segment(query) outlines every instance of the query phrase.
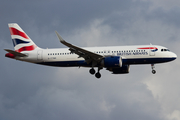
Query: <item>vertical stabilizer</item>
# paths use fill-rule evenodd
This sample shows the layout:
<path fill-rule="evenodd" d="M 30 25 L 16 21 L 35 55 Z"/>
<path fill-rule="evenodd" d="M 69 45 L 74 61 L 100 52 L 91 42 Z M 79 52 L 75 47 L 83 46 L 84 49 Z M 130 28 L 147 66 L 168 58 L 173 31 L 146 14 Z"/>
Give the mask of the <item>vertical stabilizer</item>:
<path fill-rule="evenodd" d="M 18 52 L 28 51 L 32 51 L 38 48 L 36 45 L 31 39 L 20 27 L 17 23 L 11 23 L 9 24 L 8 24 L 10 31 L 14 47 L 15 51 Z"/>

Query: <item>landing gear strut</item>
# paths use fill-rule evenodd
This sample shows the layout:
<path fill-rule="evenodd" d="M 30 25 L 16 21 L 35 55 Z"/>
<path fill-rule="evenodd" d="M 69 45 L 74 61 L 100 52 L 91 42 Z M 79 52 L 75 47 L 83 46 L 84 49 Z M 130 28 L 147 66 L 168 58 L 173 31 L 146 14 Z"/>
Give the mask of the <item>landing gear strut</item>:
<path fill-rule="evenodd" d="M 92 68 L 89 70 L 90 74 L 94 75 L 94 73 L 96 78 L 100 78 L 101 77 L 101 75 L 99 71 L 104 68 L 103 67 L 98 67 L 98 72 L 96 73 L 96 71 L 94 69 L 95 66 L 97 66 L 97 62 L 96 61 L 92 61 Z M 96 73 L 96 74 L 95 73 Z"/>
<path fill-rule="evenodd" d="M 157 71 L 153 69 L 155 68 L 154 64 L 151 64 L 152 72 L 154 75 L 156 72 Z"/>

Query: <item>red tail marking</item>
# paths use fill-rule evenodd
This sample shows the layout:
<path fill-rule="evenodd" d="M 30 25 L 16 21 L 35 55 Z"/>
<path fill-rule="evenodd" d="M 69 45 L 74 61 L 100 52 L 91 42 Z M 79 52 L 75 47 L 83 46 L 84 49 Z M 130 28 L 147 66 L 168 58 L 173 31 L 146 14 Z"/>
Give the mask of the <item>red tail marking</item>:
<path fill-rule="evenodd" d="M 28 37 L 25 33 L 18 30 L 15 28 L 11 27 L 9 28 L 10 30 L 11 35 L 18 35 L 24 38 L 29 39 Z"/>
<path fill-rule="evenodd" d="M 6 52 L 5 57 L 14 58 L 16 58 L 14 57 L 16 56 L 11 53 L 7 53 Z"/>
<path fill-rule="evenodd" d="M 32 45 L 30 46 L 26 46 L 21 48 L 15 51 L 18 52 L 27 51 L 31 51 L 35 49 L 37 46 L 36 45 Z"/>

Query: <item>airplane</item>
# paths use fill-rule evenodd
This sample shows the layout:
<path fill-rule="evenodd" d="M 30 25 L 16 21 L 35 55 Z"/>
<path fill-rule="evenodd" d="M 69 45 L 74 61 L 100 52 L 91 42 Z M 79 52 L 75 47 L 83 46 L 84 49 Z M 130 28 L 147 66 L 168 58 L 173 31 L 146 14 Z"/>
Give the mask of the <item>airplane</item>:
<path fill-rule="evenodd" d="M 21 28 L 16 22 L 8 24 L 10 31 L 14 48 L 16 50 L 3 49 L 9 53 L 5 53 L 5 58 L 6 57 L 18 60 L 37 64 L 58 67 L 88 67 L 90 68 L 89 72 L 97 78 L 101 78 L 100 70 L 105 68 L 114 74 L 124 74 L 129 73 L 130 69 L 130 65 L 146 64 L 150 64 L 152 69 L 152 73 L 154 74 L 156 73 L 154 64 L 168 62 L 175 60 L 178 56 L 165 47 L 157 45 L 144 45 L 122 46 L 117 46 L 95 47 L 79 47 L 67 42 L 59 35 L 57 31 L 55 32 L 59 40 L 63 45 L 67 46 L 67 48 L 49 49 L 43 49 L 37 46 L 25 32 Z M 93 68 L 97 67 L 97 71 L 98 72 Z"/>

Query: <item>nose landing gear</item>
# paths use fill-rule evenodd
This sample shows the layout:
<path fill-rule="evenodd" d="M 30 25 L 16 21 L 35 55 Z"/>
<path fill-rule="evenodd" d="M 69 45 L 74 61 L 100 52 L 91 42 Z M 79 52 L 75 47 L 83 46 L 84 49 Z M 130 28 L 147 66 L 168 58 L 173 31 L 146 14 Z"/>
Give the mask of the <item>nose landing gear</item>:
<path fill-rule="evenodd" d="M 151 64 L 152 72 L 154 75 L 156 72 L 157 71 L 153 69 L 155 68 L 154 64 Z"/>

